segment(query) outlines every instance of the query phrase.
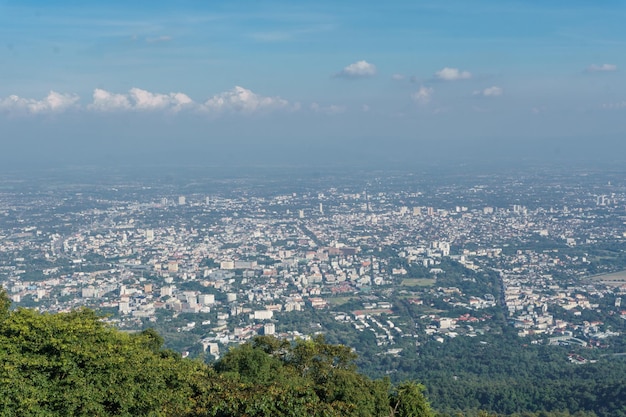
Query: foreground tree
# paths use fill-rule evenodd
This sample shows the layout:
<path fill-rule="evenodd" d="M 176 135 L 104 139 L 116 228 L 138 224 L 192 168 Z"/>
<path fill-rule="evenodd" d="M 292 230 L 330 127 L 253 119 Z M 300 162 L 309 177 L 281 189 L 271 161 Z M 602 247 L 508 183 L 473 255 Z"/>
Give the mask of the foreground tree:
<path fill-rule="evenodd" d="M 423 393 L 425 389 L 423 385 L 410 381 L 399 384 L 391 395 L 391 417 L 430 417 L 434 415 L 427 400 Z"/>
<path fill-rule="evenodd" d="M 10 300 L 5 290 L 0 285 L 0 322 L 8 315 L 10 306 L 11 304 Z"/>
<path fill-rule="evenodd" d="M 319 336 L 311 340 L 299 340 L 292 344 L 269 337 L 257 337 L 252 342 L 232 349 L 214 366 L 216 370 L 225 375 L 235 375 L 242 380 L 255 386 L 264 386 L 269 393 L 276 389 L 292 393 L 300 398 L 310 397 L 319 405 L 327 408 L 325 414 L 329 412 L 344 416 L 361 416 L 366 417 L 387 416 L 389 412 L 389 396 L 390 384 L 388 380 L 372 380 L 358 373 L 354 362 L 356 355 L 350 348 L 340 345 L 332 345 L 325 343 L 324 338 Z"/>
<path fill-rule="evenodd" d="M 121 332 L 106 324 L 91 310 L 82 310 L 59 314 L 42 314 L 33 310 L 21 309 L 10 311 L 10 304 L 5 292 L 0 290 L 0 416 L 136 416 L 217 417 L 323 416 L 388 417 L 391 409 L 397 416 L 430 416 L 430 409 L 418 385 L 400 385 L 390 397 L 391 387 L 388 380 L 372 380 L 358 373 L 354 363 L 356 356 L 348 347 L 326 344 L 323 337 L 291 343 L 270 337 L 260 337 L 230 350 L 213 368 L 197 361 L 184 360 L 178 354 L 162 348 L 162 339 L 153 329 L 134 334 Z"/>
<path fill-rule="evenodd" d="M 178 355 L 160 349 L 154 344 L 159 342 L 150 332 L 131 335 L 120 332 L 106 325 L 91 311 L 84 310 L 63 314 L 41 314 L 31 310 L 19 309 L 8 314 L 0 324 L 0 415 L 41 416 L 53 415 L 66 416 L 138 416 L 147 415 L 162 416 L 180 414 L 191 410 L 189 380 L 204 373 L 200 363 L 182 360 Z"/>

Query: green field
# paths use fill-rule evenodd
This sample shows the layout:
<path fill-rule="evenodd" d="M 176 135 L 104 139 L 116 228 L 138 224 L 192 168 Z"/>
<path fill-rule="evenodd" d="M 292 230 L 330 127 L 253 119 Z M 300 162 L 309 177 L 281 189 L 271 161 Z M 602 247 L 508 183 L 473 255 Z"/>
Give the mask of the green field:
<path fill-rule="evenodd" d="M 597 281 L 607 285 L 611 285 L 620 286 L 626 284 L 626 270 L 618 272 L 607 274 L 598 275 L 591 277 L 594 281 Z"/>
<path fill-rule="evenodd" d="M 431 286 L 435 284 L 436 280 L 432 278 L 409 278 L 402 280 L 401 284 L 402 286 L 413 287 L 419 286 L 420 287 L 426 287 Z"/>
<path fill-rule="evenodd" d="M 352 300 L 354 298 L 349 296 L 347 297 L 337 297 L 327 298 L 328 303 L 334 306 L 338 306 L 346 303 Z"/>

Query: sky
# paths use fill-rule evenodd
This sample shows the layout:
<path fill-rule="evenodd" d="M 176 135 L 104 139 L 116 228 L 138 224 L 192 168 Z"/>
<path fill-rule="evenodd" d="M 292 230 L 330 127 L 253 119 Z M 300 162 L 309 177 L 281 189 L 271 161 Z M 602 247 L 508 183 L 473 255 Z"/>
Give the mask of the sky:
<path fill-rule="evenodd" d="M 162 1 L 68 1 L 0 0 L 0 164 L 9 167 L 63 166 L 85 164 L 118 164 L 297 165 L 354 164 L 390 166 L 435 161 L 541 158 L 567 163 L 570 159 L 601 161 L 626 157 L 626 1 L 433 1 Z"/>

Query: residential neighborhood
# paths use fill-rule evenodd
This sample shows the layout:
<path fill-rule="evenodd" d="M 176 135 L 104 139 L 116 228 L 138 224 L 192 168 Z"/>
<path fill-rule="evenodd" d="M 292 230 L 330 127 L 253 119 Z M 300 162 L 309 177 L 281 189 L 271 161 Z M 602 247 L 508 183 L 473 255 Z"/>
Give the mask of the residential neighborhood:
<path fill-rule="evenodd" d="M 573 343 L 599 347 L 623 333 L 624 326 L 609 325 L 604 318 L 626 317 L 620 303 L 626 289 L 626 259 L 621 249 L 610 259 L 609 247 L 626 242 L 626 188 L 596 179 L 555 185 L 540 178 L 529 178 L 532 187 L 522 181 L 503 178 L 448 178 L 420 180 L 410 177 L 374 178 L 365 183 L 357 178 L 331 177 L 287 191 L 281 182 L 275 189 L 258 189 L 244 180 L 231 181 L 209 192 L 162 187 L 136 181 L 90 187 L 68 183 L 52 193 L 34 188 L 27 193 L 16 193 L 6 186 L 0 194 L 0 279 L 16 307 L 24 306 L 55 313 L 85 307 L 100 310 L 113 325 L 131 331 L 153 325 L 170 326 L 173 333 L 193 335 L 180 352 L 188 356 L 192 346 L 217 358 L 229 345 L 243 342 L 260 333 L 290 338 L 304 337 L 327 330 L 321 325 L 307 330 L 285 319 L 314 310 L 359 333 L 372 332 L 382 354 L 401 355 L 397 340 L 410 338 L 417 349 L 425 343 L 443 343 L 454 337 L 476 337 L 491 331 L 490 322 L 498 311 L 520 336 L 536 343 Z"/>

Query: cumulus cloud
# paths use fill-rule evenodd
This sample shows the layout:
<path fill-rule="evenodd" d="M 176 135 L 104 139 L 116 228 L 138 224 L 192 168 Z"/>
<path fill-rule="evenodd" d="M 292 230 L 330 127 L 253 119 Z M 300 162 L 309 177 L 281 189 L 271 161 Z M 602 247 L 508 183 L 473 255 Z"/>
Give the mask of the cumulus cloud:
<path fill-rule="evenodd" d="M 174 111 L 178 111 L 185 106 L 193 103 L 193 101 L 186 95 L 182 93 L 172 93 L 166 94 L 152 93 L 148 91 L 137 88 L 132 88 L 129 93 L 130 96 L 135 103 L 134 108 L 141 110 L 151 110 L 170 109 Z"/>
<path fill-rule="evenodd" d="M 167 112 L 174 113 L 190 110 L 220 114 L 231 112 L 249 113 L 282 109 L 290 111 L 296 111 L 300 109 L 300 103 L 292 103 L 280 97 L 268 97 L 259 95 L 243 87 L 237 86 L 230 90 L 217 94 L 203 103 L 194 102 L 189 96 L 181 92 L 163 93 L 157 93 L 134 87 L 125 93 L 115 93 L 97 87 L 93 92 L 91 103 L 82 106 L 78 104 L 79 96 L 72 94 L 64 94 L 52 91 L 44 98 L 40 100 L 25 98 L 14 95 L 4 98 L 0 98 L 0 112 L 44 113 L 61 112 L 70 108 L 83 109 L 95 112 Z"/>
<path fill-rule="evenodd" d="M 472 76 L 470 72 L 460 70 L 457 68 L 444 67 L 444 68 L 440 70 L 435 73 L 435 78 L 440 80 L 447 81 L 453 81 L 465 79 L 470 79 Z"/>
<path fill-rule="evenodd" d="M 109 111 L 129 109 L 132 107 L 130 102 L 127 96 L 122 94 L 114 94 L 102 89 L 95 89 L 93 95 L 93 102 L 87 107 L 94 110 L 105 111 Z"/>
<path fill-rule="evenodd" d="M 617 71 L 618 67 L 614 64 L 605 64 L 607 63 L 599 65 L 595 64 L 590 65 L 587 69 L 587 72 L 612 72 Z"/>
<path fill-rule="evenodd" d="M 205 102 L 202 107 L 205 111 L 220 112 L 228 111 L 250 113 L 258 111 L 266 111 L 280 109 L 296 109 L 300 106 L 297 104 L 291 107 L 288 101 L 280 97 L 267 97 L 256 94 L 250 90 L 236 85 L 233 89 L 216 95 Z"/>
<path fill-rule="evenodd" d="M 313 112 L 327 114 L 331 115 L 336 114 L 344 113 L 346 111 L 346 107 L 345 106 L 335 105 L 334 104 L 327 106 L 322 106 L 315 102 L 313 102 L 310 106 L 310 108 Z"/>
<path fill-rule="evenodd" d="M 92 110 L 103 111 L 136 110 L 150 111 L 155 110 L 167 110 L 177 112 L 186 107 L 192 107 L 194 104 L 193 100 L 183 93 L 172 93 L 166 94 L 154 93 L 137 88 L 132 88 L 128 94 L 115 94 L 102 89 L 95 89 L 93 95 L 93 102 L 87 107 Z"/>
<path fill-rule="evenodd" d="M 501 87 L 496 86 L 492 86 L 481 90 L 474 91 L 474 95 L 486 97 L 497 97 L 502 95 L 504 91 Z"/>
<path fill-rule="evenodd" d="M 72 94 L 65 94 L 52 91 L 45 97 L 41 100 L 20 97 L 16 95 L 12 95 L 4 99 L 0 99 L 0 109 L 11 112 L 18 111 L 33 113 L 48 113 L 61 112 L 75 106 L 79 99 L 79 96 Z"/>
<path fill-rule="evenodd" d="M 363 60 L 352 63 L 344 68 L 340 72 L 336 74 L 337 77 L 348 78 L 361 78 L 374 76 L 377 72 L 376 66 Z"/>
<path fill-rule="evenodd" d="M 433 92 L 434 94 L 434 89 L 429 87 L 421 86 L 418 91 L 415 92 L 411 94 L 411 96 L 412 100 L 419 104 L 424 105 L 429 103 L 432 97 Z"/>

